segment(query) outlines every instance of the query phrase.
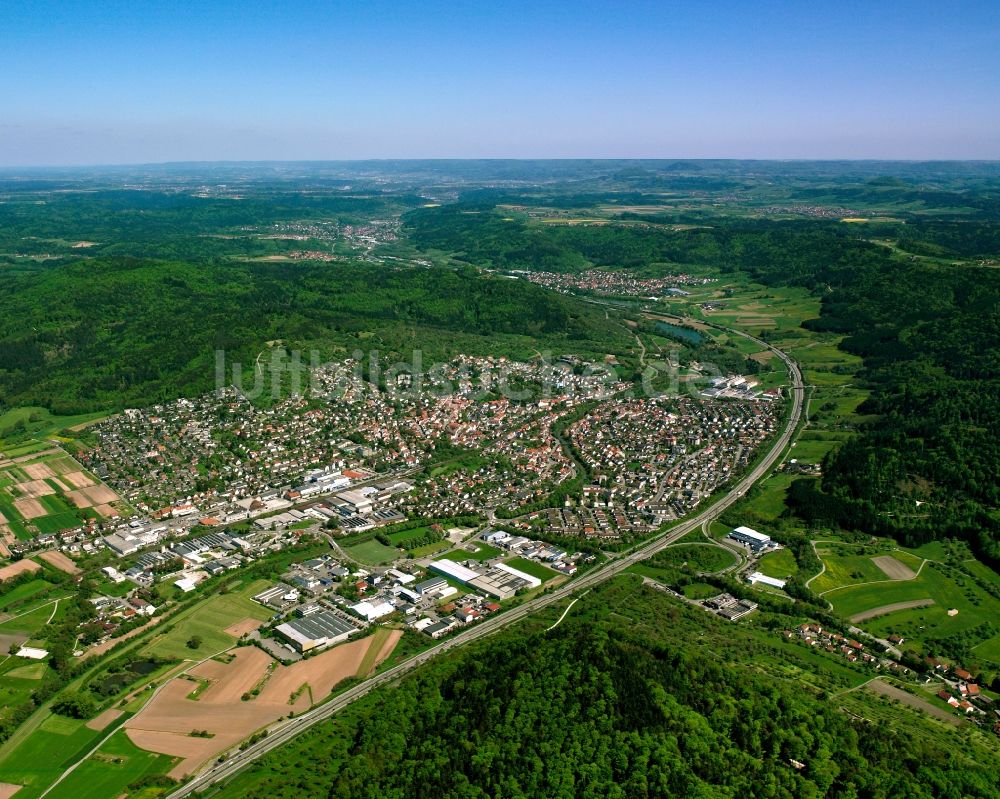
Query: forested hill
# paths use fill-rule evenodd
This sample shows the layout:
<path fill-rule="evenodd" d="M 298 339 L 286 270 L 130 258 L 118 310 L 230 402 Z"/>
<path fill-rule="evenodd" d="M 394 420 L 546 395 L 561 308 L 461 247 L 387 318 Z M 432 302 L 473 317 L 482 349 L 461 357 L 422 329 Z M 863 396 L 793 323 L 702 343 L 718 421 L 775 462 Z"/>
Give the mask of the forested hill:
<path fill-rule="evenodd" d="M 894 708 L 899 728 L 865 718 L 865 693 L 831 702 L 824 690 L 764 674 L 760 664 L 784 662 L 794 674 L 798 657 L 811 657 L 803 644 L 783 643 L 779 632 L 752 631 L 717 620 L 702 611 L 679 606 L 658 592 L 639 588 L 635 577 L 623 577 L 583 598 L 555 631 L 529 633 L 521 626 L 447 659 L 437 659 L 394 689 L 372 694 L 271 754 L 223 790 L 222 797 L 290 797 L 519 799 L 524 798 L 607 799 L 615 797 L 755 798 L 849 798 L 998 797 L 1000 792 L 985 749 L 928 736 L 927 722 Z M 840 708 L 845 704 L 862 712 L 853 716 Z"/>
<path fill-rule="evenodd" d="M 127 259 L 95 259 L 0 278 L 0 406 L 42 405 L 60 414 L 151 403 L 214 388 L 215 350 L 225 349 L 228 357 L 249 365 L 267 341 L 281 340 L 291 347 L 319 347 L 323 358 L 376 349 L 389 358 L 410 357 L 415 348 L 422 352 L 425 364 L 460 352 L 531 356 L 536 347 L 590 354 L 605 354 L 621 342 L 630 343 L 623 327 L 592 306 L 521 281 L 494 278 L 469 270 L 396 269 L 353 264 L 348 267 L 305 263 L 215 263 L 198 265 Z"/>

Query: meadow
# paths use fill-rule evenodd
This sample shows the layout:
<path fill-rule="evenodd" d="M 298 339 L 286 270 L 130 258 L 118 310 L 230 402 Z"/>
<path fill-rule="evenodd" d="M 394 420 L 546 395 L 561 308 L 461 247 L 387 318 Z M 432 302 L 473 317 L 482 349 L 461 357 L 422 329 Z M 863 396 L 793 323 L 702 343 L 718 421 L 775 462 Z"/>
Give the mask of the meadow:
<path fill-rule="evenodd" d="M 47 795 L 55 799 L 103 799 L 124 794 L 129 785 L 149 776 L 166 774 L 177 763 L 177 758 L 146 751 L 131 743 L 124 731 L 117 731 L 101 746 L 100 750 L 86 759 L 62 782 Z"/>
<path fill-rule="evenodd" d="M 776 551 L 767 553 L 760 558 L 756 569 L 766 575 L 780 579 L 786 579 L 798 573 L 798 565 L 791 551 L 785 548 Z"/>
<path fill-rule="evenodd" d="M 976 581 L 946 566 L 932 562 L 926 565 L 918 577 L 912 580 L 876 582 L 832 591 L 824 595 L 833 605 L 836 612 L 845 617 L 898 603 L 933 599 L 933 606 L 901 610 L 865 622 L 866 629 L 877 634 L 897 633 L 907 638 L 907 645 L 917 645 L 930 639 L 938 639 L 970 632 L 988 622 L 995 625 L 1000 616 L 1000 600 L 980 588 Z M 984 651 L 973 650 L 978 656 L 991 659 L 997 655 L 992 637 L 989 642 L 981 642 Z M 949 615 L 948 610 L 958 610 L 957 614 Z"/>
<path fill-rule="evenodd" d="M 226 633 L 225 629 L 236 622 L 249 618 L 264 621 L 272 615 L 269 609 L 251 600 L 252 596 L 271 585 L 268 580 L 254 580 L 229 593 L 217 594 L 200 601 L 192 609 L 180 612 L 183 617 L 164 621 L 165 629 L 156 632 L 142 648 L 138 654 L 176 660 L 204 658 L 233 646 L 238 637 Z M 188 647 L 187 642 L 196 636 L 201 639 L 200 647 L 193 649 Z"/>

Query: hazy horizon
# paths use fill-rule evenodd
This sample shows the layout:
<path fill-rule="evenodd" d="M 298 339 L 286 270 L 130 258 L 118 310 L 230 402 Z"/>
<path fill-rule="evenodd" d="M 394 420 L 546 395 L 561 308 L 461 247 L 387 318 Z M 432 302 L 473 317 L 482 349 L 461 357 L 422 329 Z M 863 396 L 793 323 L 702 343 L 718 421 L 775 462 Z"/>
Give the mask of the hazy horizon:
<path fill-rule="evenodd" d="M 365 3 L 196 2 L 183 7 L 83 0 L 70 8 L 53 0 L 34 0 L 7 10 L 0 66 L 0 167 L 136 165 L 173 162 L 479 159 L 993 160 L 1000 158 L 1000 11 L 987 2 L 913 3 L 901 11 L 854 2 L 826 10 L 773 2 L 753 9 L 740 3 L 584 3 Z"/>

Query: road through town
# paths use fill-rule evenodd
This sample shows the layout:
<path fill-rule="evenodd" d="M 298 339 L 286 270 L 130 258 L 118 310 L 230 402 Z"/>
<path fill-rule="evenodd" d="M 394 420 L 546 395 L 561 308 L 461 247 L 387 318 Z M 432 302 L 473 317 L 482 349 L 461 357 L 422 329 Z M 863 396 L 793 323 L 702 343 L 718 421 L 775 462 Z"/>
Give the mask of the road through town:
<path fill-rule="evenodd" d="M 221 761 L 213 764 L 169 795 L 168 799 L 181 799 L 230 778 L 257 759 L 379 687 L 390 683 L 435 657 L 489 635 L 549 605 L 561 601 L 615 576 L 634 564 L 651 556 L 703 524 L 714 519 L 743 496 L 750 487 L 769 473 L 793 438 L 799 425 L 804 404 L 805 388 L 798 365 L 786 353 L 746 333 L 717 326 L 729 333 L 737 333 L 771 351 L 786 364 L 790 380 L 791 407 L 786 424 L 766 454 L 725 494 L 704 510 L 676 524 L 650 541 L 580 576 L 561 587 L 475 625 L 346 691 L 320 706 L 270 728 L 266 737 Z"/>

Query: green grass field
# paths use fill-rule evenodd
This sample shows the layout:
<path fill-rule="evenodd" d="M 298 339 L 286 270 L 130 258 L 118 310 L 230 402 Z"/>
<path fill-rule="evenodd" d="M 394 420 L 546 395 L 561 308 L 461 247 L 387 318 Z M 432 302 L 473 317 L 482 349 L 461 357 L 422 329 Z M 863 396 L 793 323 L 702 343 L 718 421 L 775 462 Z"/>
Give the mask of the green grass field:
<path fill-rule="evenodd" d="M 787 549 L 782 549 L 763 555 L 758 564 L 758 570 L 766 575 L 780 579 L 786 579 L 798 573 L 798 565 L 791 551 Z"/>
<path fill-rule="evenodd" d="M 817 593 L 823 594 L 828 591 L 850 585 L 887 580 L 887 576 L 872 560 L 872 554 L 851 554 L 854 550 L 844 547 L 838 547 L 834 550 L 826 548 L 821 544 L 817 546 L 817 551 L 826 568 L 825 572 L 810 583 L 810 588 Z"/>
<path fill-rule="evenodd" d="M 1 594 L 0 595 L 0 610 L 4 610 L 28 599 L 39 596 L 56 587 L 55 585 L 42 578 L 37 578 L 25 583 L 20 584 Z"/>
<path fill-rule="evenodd" d="M 516 557 L 505 561 L 506 565 L 537 578 L 545 582 L 559 575 L 559 573 L 537 562 L 522 558 Z"/>
<path fill-rule="evenodd" d="M 104 799 L 125 794 L 127 786 L 146 776 L 166 773 L 176 762 L 175 758 L 142 750 L 131 743 L 124 731 L 118 731 L 102 745 L 98 752 L 85 760 L 71 775 L 47 795 L 55 799 Z"/>
<path fill-rule="evenodd" d="M 36 797 L 70 765 L 97 742 L 102 734 L 86 727 L 84 721 L 69 719 L 58 716 L 48 716 L 33 733 L 21 742 L 19 746 L 0 762 L 0 782 L 19 784 L 24 786 L 18 793 L 18 799 L 30 799 Z"/>
<path fill-rule="evenodd" d="M 471 541 L 460 548 L 444 554 L 441 558 L 456 561 L 472 560 L 483 561 L 498 557 L 504 553 L 501 550 L 482 541 Z M 476 551 L 469 551 L 474 548 Z"/>
<path fill-rule="evenodd" d="M 93 413 L 70 416 L 54 416 L 48 409 L 39 407 L 19 407 L 8 411 L 0 416 L 0 451 L 13 458 L 36 451 L 40 451 L 50 445 L 46 440 L 71 427 L 96 421 L 107 416 L 107 413 Z"/>
<path fill-rule="evenodd" d="M 419 558 L 431 556 L 447 548 L 452 545 L 446 540 L 441 541 L 414 548 L 410 551 L 410 555 L 415 558 Z"/>
<path fill-rule="evenodd" d="M 6 518 L 6 524 L 18 539 L 25 540 L 33 537 L 34 534 L 29 531 L 23 518 L 13 505 L 13 499 L 4 489 L 0 489 L 0 513 Z"/>
<path fill-rule="evenodd" d="M 753 496 L 742 506 L 748 511 L 770 520 L 778 519 L 786 509 L 786 498 L 787 490 L 793 479 L 792 475 L 781 473 L 776 473 L 767 477 L 765 481 L 755 488 Z"/>
<path fill-rule="evenodd" d="M 344 551 L 352 558 L 360 563 L 371 565 L 378 565 L 391 562 L 400 555 L 399 550 L 393 547 L 388 547 L 373 539 L 359 543 L 343 546 Z"/>
<path fill-rule="evenodd" d="M 423 538 L 428 535 L 431 531 L 429 526 L 420 526 L 413 528 L 399 531 L 389 534 L 389 539 L 393 545 L 405 548 L 406 542 Z"/>
<path fill-rule="evenodd" d="M 40 681 L 48 669 L 47 665 L 43 662 L 31 662 L 17 657 L 9 657 L 4 653 L 0 658 L 0 718 L 4 717 L 10 709 L 26 701 L 34 690 L 38 688 Z"/>
<path fill-rule="evenodd" d="M 686 598 L 699 600 L 709 598 L 718 594 L 719 590 L 717 587 L 704 583 L 693 582 L 683 586 L 681 591 Z"/>
<path fill-rule="evenodd" d="M 46 625 L 53 612 L 53 603 L 49 600 L 28 610 L 19 609 L 16 616 L 0 623 L 0 633 L 26 633 L 33 637 Z"/>
<path fill-rule="evenodd" d="M 195 609 L 178 622 L 165 622 L 165 631 L 154 635 L 139 654 L 151 655 L 173 660 L 200 659 L 230 647 L 236 643 L 236 638 L 224 632 L 225 628 L 246 618 L 265 620 L 272 614 L 268 609 L 254 602 L 249 598 L 272 584 L 265 580 L 256 580 L 232 593 L 211 596 L 199 603 Z M 203 641 L 197 649 L 188 648 L 187 643 L 194 636 L 200 637 Z"/>
<path fill-rule="evenodd" d="M 838 613 L 846 617 L 868 610 L 900 602 L 927 599 L 935 600 L 933 606 L 898 611 L 863 623 L 864 628 L 878 634 L 897 633 L 907 638 L 910 643 L 962 633 L 987 622 L 995 623 L 1000 616 L 1000 601 L 981 589 L 972 579 L 947 573 L 935 564 L 929 563 L 915 580 L 878 583 L 842 589 L 825 595 Z M 996 656 L 996 643 L 992 640 L 983 643 L 985 651 L 976 653 L 984 657 Z M 952 617 L 946 612 L 951 608 L 959 612 Z"/>

